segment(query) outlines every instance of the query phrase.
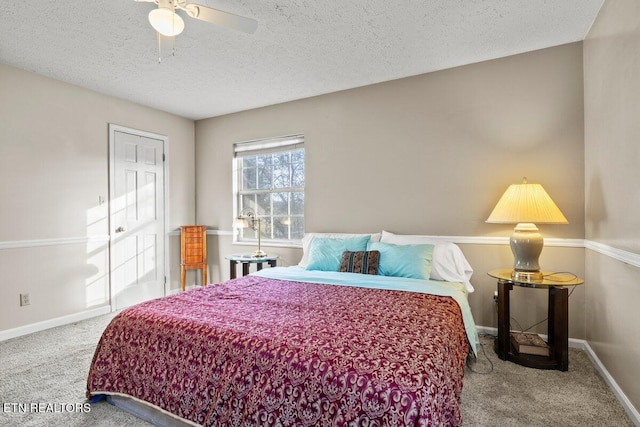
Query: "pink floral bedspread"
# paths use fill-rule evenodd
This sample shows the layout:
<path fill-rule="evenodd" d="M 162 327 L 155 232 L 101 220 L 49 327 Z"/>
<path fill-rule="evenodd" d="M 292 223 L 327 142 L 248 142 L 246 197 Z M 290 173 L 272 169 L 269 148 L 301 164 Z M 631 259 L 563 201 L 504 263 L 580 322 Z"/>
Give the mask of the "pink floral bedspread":
<path fill-rule="evenodd" d="M 409 292 L 293 282 L 247 276 L 242 278 L 147 302 L 127 309 L 114 318 L 103 334 L 95 353 L 88 377 L 88 396 L 103 394 L 126 394 L 199 424 L 210 426 L 429 426 L 458 425 L 462 423 L 459 405 L 465 361 L 469 347 L 459 307 L 452 298 Z"/>

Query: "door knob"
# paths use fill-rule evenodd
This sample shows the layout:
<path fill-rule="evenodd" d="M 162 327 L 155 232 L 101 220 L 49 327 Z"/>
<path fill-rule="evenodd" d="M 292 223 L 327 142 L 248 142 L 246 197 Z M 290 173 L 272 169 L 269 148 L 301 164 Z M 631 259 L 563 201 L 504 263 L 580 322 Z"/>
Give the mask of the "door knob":
<path fill-rule="evenodd" d="M 121 227 L 116 228 L 115 232 L 117 233 L 121 233 L 125 231 L 124 227 L 120 226 Z"/>

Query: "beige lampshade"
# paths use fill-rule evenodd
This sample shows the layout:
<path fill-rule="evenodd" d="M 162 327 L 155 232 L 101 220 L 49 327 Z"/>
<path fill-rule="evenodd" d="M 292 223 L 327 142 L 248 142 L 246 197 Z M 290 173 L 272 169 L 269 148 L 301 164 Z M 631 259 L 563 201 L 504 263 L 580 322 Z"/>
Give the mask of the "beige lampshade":
<path fill-rule="evenodd" d="M 568 224 L 568 221 L 551 198 L 540 184 L 533 184 L 527 183 L 525 178 L 522 184 L 511 184 L 502 196 L 486 221 L 488 223 L 502 223 L 509 224 L 526 223 L 549 224 Z"/>

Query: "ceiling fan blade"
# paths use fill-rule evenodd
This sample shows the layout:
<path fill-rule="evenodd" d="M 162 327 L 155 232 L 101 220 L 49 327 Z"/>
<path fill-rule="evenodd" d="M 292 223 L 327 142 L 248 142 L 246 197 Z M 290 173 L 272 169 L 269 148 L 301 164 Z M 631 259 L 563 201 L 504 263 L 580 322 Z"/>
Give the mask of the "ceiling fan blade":
<path fill-rule="evenodd" d="M 257 21 L 253 19 L 218 10 L 195 4 L 187 4 L 184 9 L 190 16 L 213 24 L 240 31 L 248 33 L 255 33 L 257 26 Z"/>

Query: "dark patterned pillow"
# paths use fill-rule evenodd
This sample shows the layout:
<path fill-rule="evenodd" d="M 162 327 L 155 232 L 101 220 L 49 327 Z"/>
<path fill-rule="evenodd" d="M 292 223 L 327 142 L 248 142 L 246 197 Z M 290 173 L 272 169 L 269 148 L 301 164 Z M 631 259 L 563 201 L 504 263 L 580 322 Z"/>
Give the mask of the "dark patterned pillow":
<path fill-rule="evenodd" d="M 356 251 L 358 252 L 345 251 L 343 253 L 339 270 L 341 272 L 347 272 L 367 274 L 378 275 L 378 268 L 380 253 L 379 251 Z"/>

